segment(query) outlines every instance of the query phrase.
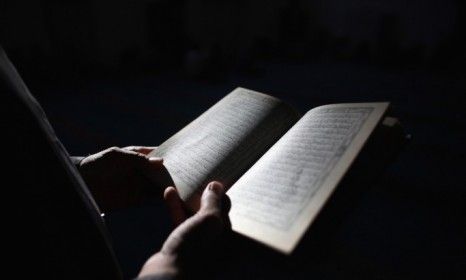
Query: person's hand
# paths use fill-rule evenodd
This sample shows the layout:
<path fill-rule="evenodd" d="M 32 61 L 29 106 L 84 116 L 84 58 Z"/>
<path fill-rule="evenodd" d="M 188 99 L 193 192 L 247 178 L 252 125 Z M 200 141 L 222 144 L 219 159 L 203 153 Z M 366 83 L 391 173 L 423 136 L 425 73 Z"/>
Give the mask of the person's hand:
<path fill-rule="evenodd" d="M 129 206 L 137 204 L 150 197 L 158 195 L 162 199 L 162 192 L 164 188 L 170 184 L 170 176 L 164 166 L 162 158 L 151 158 L 147 155 L 154 150 L 154 147 L 140 147 L 132 146 L 124 148 L 113 147 L 84 158 L 80 163 L 78 168 L 84 180 L 95 198 L 98 205 L 105 211 Z"/>
<path fill-rule="evenodd" d="M 184 206 L 175 188 L 171 187 L 166 189 L 164 195 L 175 223 L 179 224 L 177 228 L 171 233 L 163 245 L 160 251 L 147 260 L 140 273 L 139 277 L 154 275 L 169 276 L 179 279 L 181 277 L 188 275 L 194 279 L 197 275 L 205 278 L 208 274 L 208 266 L 219 252 L 219 238 L 225 233 L 229 232 L 231 226 L 228 218 L 228 214 L 230 207 L 230 200 L 226 195 L 222 184 L 215 182 L 210 182 L 202 194 L 200 210 L 195 214 L 189 218 Z"/>

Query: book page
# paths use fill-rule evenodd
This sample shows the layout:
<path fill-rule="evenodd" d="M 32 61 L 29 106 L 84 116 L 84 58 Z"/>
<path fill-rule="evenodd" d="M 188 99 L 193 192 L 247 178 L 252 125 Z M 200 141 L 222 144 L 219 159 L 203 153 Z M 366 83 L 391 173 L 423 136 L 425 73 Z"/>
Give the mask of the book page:
<path fill-rule="evenodd" d="M 195 120 L 158 147 L 150 156 L 164 157 L 164 165 L 168 170 L 183 200 L 188 200 L 192 202 L 191 207 L 196 209 L 199 196 L 206 184 L 212 180 L 219 180 L 228 188 L 236 180 L 299 119 L 299 114 L 294 110 L 276 98 L 263 94 L 238 87 Z"/>
<path fill-rule="evenodd" d="M 233 230 L 242 234 L 253 238 L 285 253 L 290 253 L 294 248 L 347 170 L 371 133 L 379 122 L 389 103 L 356 103 L 350 104 L 327 105 L 315 108 L 307 113 L 250 169 L 236 182 L 228 192 L 232 202 L 230 216 Z"/>

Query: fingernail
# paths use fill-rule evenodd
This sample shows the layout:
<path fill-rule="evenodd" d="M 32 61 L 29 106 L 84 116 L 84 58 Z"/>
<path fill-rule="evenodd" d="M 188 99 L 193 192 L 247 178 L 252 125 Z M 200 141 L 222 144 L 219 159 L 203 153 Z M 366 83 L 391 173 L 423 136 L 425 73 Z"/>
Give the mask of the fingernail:
<path fill-rule="evenodd" d="M 163 160 L 163 158 L 159 157 L 150 157 L 149 160 L 151 162 L 162 162 Z"/>
<path fill-rule="evenodd" d="M 212 191 L 218 195 L 222 193 L 223 191 L 223 185 L 221 183 L 217 182 L 210 182 L 208 186 L 208 190 Z"/>

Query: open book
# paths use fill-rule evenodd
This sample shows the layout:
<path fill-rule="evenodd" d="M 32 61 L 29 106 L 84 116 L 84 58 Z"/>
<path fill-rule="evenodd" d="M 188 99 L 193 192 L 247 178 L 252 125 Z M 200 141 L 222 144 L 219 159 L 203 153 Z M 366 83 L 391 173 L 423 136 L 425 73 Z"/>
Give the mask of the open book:
<path fill-rule="evenodd" d="M 230 217 L 233 230 L 285 253 L 291 253 L 299 241 L 345 174 L 371 134 L 383 118 L 389 104 L 385 102 L 379 103 L 358 103 L 326 105 L 314 108 L 303 115 L 275 97 L 242 88 L 237 88 L 161 145 L 150 156 L 164 157 L 164 163 L 183 200 L 194 209 L 198 207 L 201 193 L 208 182 L 215 180 L 222 182 L 228 189 L 228 194 L 232 202 Z"/>

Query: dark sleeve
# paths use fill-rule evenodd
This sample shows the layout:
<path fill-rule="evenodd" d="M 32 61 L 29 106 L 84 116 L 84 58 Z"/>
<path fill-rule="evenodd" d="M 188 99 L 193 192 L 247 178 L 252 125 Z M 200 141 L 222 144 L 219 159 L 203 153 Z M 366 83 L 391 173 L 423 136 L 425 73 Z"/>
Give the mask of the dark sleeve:
<path fill-rule="evenodd" d="M 85 157 L 71 156 L 70 157 L 70 158 L 73 164 L 77 167 L 78 167 L 80 163 Z"/>
<path fill-rule="evenodd" d="M 15 204 L 15 211 L 9 211 L 8 216 L 2 223 L 2 231 L 11 248 L 1 251 L 8 256 L 5 264 L 6 272 L 18 273 L 17 264 L 22 263 L 27 269 L 21 269 L 21 278 L 86 279 L 122 279 L 119 266 L 111 246 L 110 239 L 103 220 L 97 207 L 85 184 L 53 130 L 37 100 L 32 96 L 0 45 L 0 128 L 2 132 L 2 146 L 9 147 L 1 154 L 7 163 L 2 168 L 2 195 Z"/>

